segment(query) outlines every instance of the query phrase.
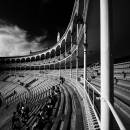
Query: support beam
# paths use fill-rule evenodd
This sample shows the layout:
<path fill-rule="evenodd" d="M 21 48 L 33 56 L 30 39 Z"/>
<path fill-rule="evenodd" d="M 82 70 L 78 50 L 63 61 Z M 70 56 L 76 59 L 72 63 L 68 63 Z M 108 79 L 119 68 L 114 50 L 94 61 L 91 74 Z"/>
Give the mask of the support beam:
<path fill-rule="evenodd" d="M 86 89 L 86 81 L 85 81 L 87 78 L 87 64 L 86 60 L 87 56 L 87 49 L 86 36 L 86 23 L 84 23 L 84 89 Z"/>
<path fill-rule="evenodd" d="M 78 50 L 79 40 L 78 42 L 79 34 L 78 30 L 79 32 L 78 27 L 78 23 L 77 25 L 77 43 L 76 56 L 76 82 L 78 79 Z"/>
<path fill-rule="evenodd" d="M 70 78 L 72 78 L 72 52 L 71 52 L 71 57 L 70 57 Z M 72 51 L 72 35 L 71 35 L 71 49 L 70 50 Z M 72 34 L 72 33 L 71 33 Z"/>
<path fill-rule="evenodd" d="M 70 58 L 70 78 L 72 78 L 72 55 Z"/>
<path fill-rule="evenodd" d="M 101 72 L 101 130 L 109 130 L 111 129 L 110 116 L 110 111 L 108 106 L 104 100 L 104 99 L 109 101 L 110 102 L 111 102 L 113 97 L 112 94 L 113 89 L 112 80 L 113 76 L 112 75 L 111 63 L 111 51 L 110 47 L 109 24 L 109 5 L 108 1 L 110 0 L 100 0 L 100 32 L 101 32 L 100 36 L 101 42 L 100 46 L 101 54 Z"/>
<path fill-rule="evenodd" d="M 59 75 L 61 78 L 61 61 L 60 61 L 59 66 Z M 60 60 L 61 60 L 61 44 L 60 46 Z"/>
<path fill-rule="evenodd" d="M 66 71 L 66 58 L 65 60 L 65 73 Z"/>

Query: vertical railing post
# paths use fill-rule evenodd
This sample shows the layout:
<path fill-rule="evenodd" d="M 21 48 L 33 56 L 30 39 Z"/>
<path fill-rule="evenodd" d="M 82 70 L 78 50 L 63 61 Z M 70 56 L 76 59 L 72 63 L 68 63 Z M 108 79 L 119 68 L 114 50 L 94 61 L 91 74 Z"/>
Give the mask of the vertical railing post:
<path fill-rule="evenodd" d="M 66 72 L 66 58 L 65 60 L 65 74 Z"/>
<path fill-rule="evenodd" d="M 86 23 L 84 23 L 84 89 L 86 89 L 86 81 L 87 77 L 86 79 L 87 75 L 87 64 L 86 60 L 87 56 L 87 49 L 86 36 Z"/>
<path fill-rule="evenodd" d="M 59 68 L 59 75 L 61 78 L 61 61 L 60 61 Z M 60 46 L 60 60 L 61 60 L 61 44 Z"/>
<path fill-rule="evenodd" d="M 70 62 L 70 78 L 72 78 L 72 32 L 71 34 L 71 50 L 70 48 L 71 52 L 69 53 L 71 53 Z"/>
<path fill-rule="evenodd" d="M 72 78 L 72 58 L 71 57 L 73 56 L 70 56 L 70 78 Z"/>
<path fill-rule="evenodd" d="M 79 32 L 78 25 L 77 23 L 77 34 L 76 38 L 77 37 L 76 41 L 77 39 L 77 43 L 76 56 L 76 82 L 78 79 L 78 50 L 79 40 L 78 42 L 79 35 L 78 34 L 79 34 L 78 30 Z"/>
<path fill-rule="evenodd" d="M 65 44 L 65 74 L 66 72 L 66 42 Z"/>
<path fill-rule="evenodd" d="M 100 0 L 100 37 L 101 41 L 100 45 L 101 55 L 100 53 L 101 59 L 100 57 L 101 61 L 101 130 L 110 130 L 112 125 L 110 122 L 110 111 L 108 106 L 104 100 L 104 99 L 110 102 L 112 101 L 113 96 L 111 96 L 113 87 L 112 82 L 112 72 L 113 70 L 111 68 L 111 56 L 110 52 L 111 52 L 110 46 L 109 23 L 109 5 L 108 1 L 110 0 Z"/>
<path fill-rule="evenodd" d="M 92 100 L 93 98 L 93 108 L 94 106 L 94 88 L 93 90 L 93 95 L 92 93 L 93 97 Z"/>

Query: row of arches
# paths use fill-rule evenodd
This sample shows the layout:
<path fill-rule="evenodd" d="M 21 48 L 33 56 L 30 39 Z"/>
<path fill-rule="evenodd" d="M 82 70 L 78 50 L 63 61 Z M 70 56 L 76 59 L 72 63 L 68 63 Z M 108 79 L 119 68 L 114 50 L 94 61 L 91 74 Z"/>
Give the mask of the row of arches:
<path fill-rule="evenodd" d="M 17 63 L 22 63 L 29 62 L 38 61 L 50 58 L 54 58 L 56 56 L 60 56 L 60 54 L 63 54 L 65 56 L 66 53 L 69 54 L 71 53 L 70 50 L 72 46 L 76 44 L 76 42 L 72 39 L 77 39 L 75 38 L 73 38 L 71 31 L 69 31 L 67 35 L 66 41 L 64 38 L 61 44 L 60 45 L 56 45 L 58 46 L 54 49 L 52 47 L 51 51 L 47 51 L 46 53 L 36 55 L 36 56 L 23 57 L 22 59 L 22 57 L 18 58 L 0 58 L 0 63 L 4 64 Z"/>

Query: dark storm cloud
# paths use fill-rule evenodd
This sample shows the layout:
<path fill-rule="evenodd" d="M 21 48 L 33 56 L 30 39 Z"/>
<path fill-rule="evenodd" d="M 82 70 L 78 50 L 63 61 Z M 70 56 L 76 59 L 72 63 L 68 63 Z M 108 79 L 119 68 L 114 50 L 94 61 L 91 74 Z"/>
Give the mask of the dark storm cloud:
<path fill-rule="evenodd" d="M 68 0 L 64 1 L 60 0 L 24 0 L 20 1 L 16 0 L 0 0 L 0 21 L 1 31 L 0 37 L 2 42 L 1 43 L 1 47 L 3 47 L 3 49 L 1 49 L 1 55 L 3 56 L 10 55 L 17 55 L 18 49 L 20 53 L 20 49 L 22 52 L 21 54 L 29 53 L 27 51 L 32 49 L 36 51 L 37 50 L 45 49 L 41 47 L 50 47 L 56 43 L 57 33 L 57 32 L 61 31 L 62 36 L 69 22 L 73 7 L 74 1 L 75 0 Z M 16 33 L 19 33 L 16 28 L 15 28 L 13 33 L 7 35 L 8 29 L 11 30 L 10 28 L 12 28 L 16 27 L 23 32 L 24 32 L 23 43 L 21 42 L 21 38 L 19 38 L 19 37 L 23 36 Z M 15 50 L 17 50 L 15 54 L 10 52 L 6 49 L 6 45 L 11 45 L 12 49 L 14 46 Z M 2 31 L 3 28 L 6 28 L 6 31 Z M 4 53 L 4 49 L 5 51 L 7 53 Z M 10 36 L 9 38 L 8 40 L 8 36 Z M 6 33 L 5 34 L 5 35 L 2 34 Z"/>

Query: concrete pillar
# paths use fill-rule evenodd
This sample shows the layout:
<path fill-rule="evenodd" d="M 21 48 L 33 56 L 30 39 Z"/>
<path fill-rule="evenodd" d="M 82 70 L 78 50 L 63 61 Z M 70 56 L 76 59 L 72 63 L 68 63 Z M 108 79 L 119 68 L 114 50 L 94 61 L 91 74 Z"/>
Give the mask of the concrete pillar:
<path fill-rule="evenodd" d="M 65 45 L 65 58 L 66 56 L 66 43 Z M 66 71 L 66 58 L 65 60 L 65 73 Z"/>
<path fill-rule="evenodd" d="M 110 45 L 109 28 L 109 8 L 108 1 L 110 0 L 100 0 L 100 33 L 101 31 L 100 37 L 101 45 L 100 43 L 101 57 L 101 89 L 101 130 L 109 130 L 111 129 L 110 116 L 110 111 L 108 106 L 104 100 L 105 99 L 109 101 L 110 103 L 113 96 L 111 96 L 112 91 L 111 91 L 113 88 L 113 86 L 111 86 L 112 82 L 112 75 L 111 62 Z"/>
<path fill-rule="evenodd" d="M 84 23 L 84 89 L 86 89 L 86 81 L 85 81 L 87 78 L 87 64 L 86 60 L 87 56 L 87 49 L 86 36 L 86 23 Z"/>
<path fill-rule="evenodd" d="M 60 61 L 59 66 L 59 76 L 61 76 L 61 61 Z M 60 46 L 60 60 L 61 60 L 61 44 Z"/>
<path fill-rule="evenodd" d="M 72 78 L 72 56 L 71 54 L 70 61 L 70 78 Z M 69 50 L 72 50 L 72 34 L 71 37 L 71 49 Z M 71 53 L 72 55 L 72 52 Z"/>
<path fill-rule="evenodd" d="M 78 30 L 79 32 L 78 27 L 78 23 L 77 25 L 77 43 L 76 56 L 76 82 L 78 79 L 78 50 L 79 40 L 78 42 L 79 34 Z"/>
<path fill-rule="evenodd" d="M 59 78 L 61 75 L 61 62 L 59 62 Z"/>

